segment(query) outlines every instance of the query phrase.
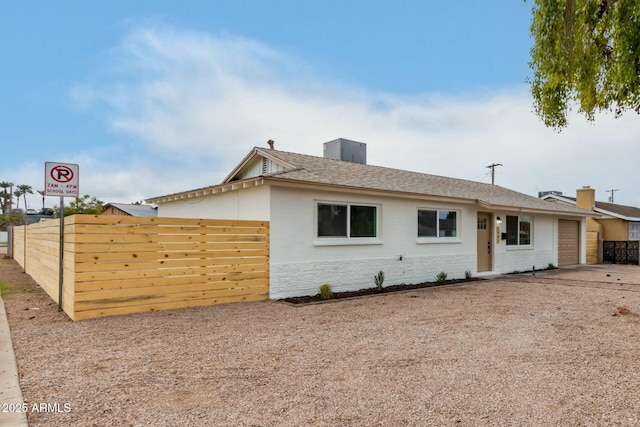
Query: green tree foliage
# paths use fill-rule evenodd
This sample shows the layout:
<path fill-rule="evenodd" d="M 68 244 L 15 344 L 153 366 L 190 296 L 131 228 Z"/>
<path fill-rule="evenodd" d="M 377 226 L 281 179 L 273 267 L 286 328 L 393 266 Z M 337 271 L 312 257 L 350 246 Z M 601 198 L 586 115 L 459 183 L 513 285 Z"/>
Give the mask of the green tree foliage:
<path fill-rule="evenodd" d="M 64 206 L 64 217 L 76 214 L 91 214 L 98 215 L 102 213 L 103 207 L 103 202 L 98 200 L 97 198 L 89 195 L 84 195 L 84 196 L 76 198 L 67 205 Z M 56 217 L 60 217 L 60 207 L 55 205 L 53 209 Z"/>
<path fill-rule="evenodd" d="M 560 130 L 567 125 L 567 114 L 576 102 L 581 112 L 592 122 L 597 111 L 613 111 L 617 118 L 629 109 L 640 113 L 640 2 L 635 0 L 534 0 L 531 33 L 534 39 L 530 65 L 533 71 L 533 77 L 530 81 L 535 111 L 547 126 Z"/>

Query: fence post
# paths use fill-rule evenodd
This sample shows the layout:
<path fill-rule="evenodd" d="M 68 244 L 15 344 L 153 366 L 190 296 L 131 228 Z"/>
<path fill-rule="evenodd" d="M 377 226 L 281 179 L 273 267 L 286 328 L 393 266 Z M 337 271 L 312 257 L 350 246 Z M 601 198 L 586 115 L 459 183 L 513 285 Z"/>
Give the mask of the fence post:
<path fill-rule="evenodd" d="M 13 226 L 9 226 L 8 228 L 7 226 L 7 256 L 12 259 L 13 259 Z"/>
<path fill-rule="evenodd" d="M 26 224 L 23 225 L 24 228 L 23 243 L 23 266 L 24 272 L 28 274 L 27 269 L 27 263 L 28 265 L 27 258 L 27 236 L 28 228 Z"/>

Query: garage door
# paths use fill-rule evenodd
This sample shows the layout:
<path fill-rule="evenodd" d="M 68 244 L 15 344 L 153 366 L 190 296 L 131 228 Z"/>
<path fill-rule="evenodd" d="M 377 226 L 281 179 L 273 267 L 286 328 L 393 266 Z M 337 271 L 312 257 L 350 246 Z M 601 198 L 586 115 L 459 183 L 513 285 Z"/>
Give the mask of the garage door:
<path fill-rule="evenodd" d="M 558 263 L 560 266 L 565 265 L 579 264 L 579 233 L 580 225 L 579 221 L 565 220 L 559 220 L 558 252 Z"/>

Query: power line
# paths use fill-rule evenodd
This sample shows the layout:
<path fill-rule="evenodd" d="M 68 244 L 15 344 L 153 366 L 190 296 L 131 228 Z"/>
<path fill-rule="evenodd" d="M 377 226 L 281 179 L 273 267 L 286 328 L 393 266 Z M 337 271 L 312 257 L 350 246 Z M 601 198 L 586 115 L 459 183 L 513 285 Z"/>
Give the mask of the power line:
<path fill-rule="evenodd" d="M 502 164 L 498 164 L 494 163 L 486 167 L 490 169 L 491 169 L 491 184 L 494 185 L 495 179 L 495 168 L 498 166 L 503 166 Z"/>

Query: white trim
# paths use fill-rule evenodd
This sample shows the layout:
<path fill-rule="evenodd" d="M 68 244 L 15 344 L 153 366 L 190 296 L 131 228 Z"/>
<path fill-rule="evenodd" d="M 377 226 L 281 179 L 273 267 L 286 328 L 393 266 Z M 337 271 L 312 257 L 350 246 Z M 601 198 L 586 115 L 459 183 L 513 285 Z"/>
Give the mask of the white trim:
<path fill-rule="evenodd" d="M 374 245 L 384 243 L 381 238 L 382 228 L 382 204 L 369 202 L 352 202 L 325 200 L 315 199 L 313 202 L 313 246 L 329 246 L 352 245 Z M 324 237 L 318 236 L 318 207 L 320 204 L 327 205 L 347 206 L 347 236 L 326 236 Z M 353 237 L 349 236 L 351 212 L 350 206 L 359 206 L 374 207 L 376 211 L 376 237 Z"/>
<path fill-rule="evenodd" d="M 448 243 L 462 243 L 462 238 L 461 234 L 462 230 L 462 214 L 461 209 L 447 208 L 440 208 L 428 206 L 418 206 L 416 209 L 416 243 L 419 244 Z M 435 211 L 437 224 L 436 236 L 419 236 L 419 211 Z M 439 229 L 439 212 L 445 212 L 443 211 L 452 212 L 456 212 L 456 237 L 449 237 L 445 236 L 441 237 L 438 235 Z"/>

